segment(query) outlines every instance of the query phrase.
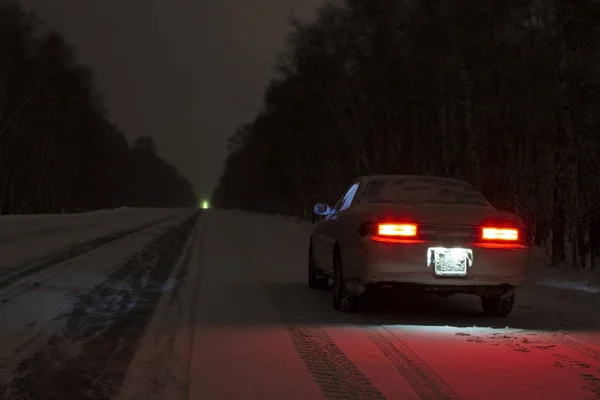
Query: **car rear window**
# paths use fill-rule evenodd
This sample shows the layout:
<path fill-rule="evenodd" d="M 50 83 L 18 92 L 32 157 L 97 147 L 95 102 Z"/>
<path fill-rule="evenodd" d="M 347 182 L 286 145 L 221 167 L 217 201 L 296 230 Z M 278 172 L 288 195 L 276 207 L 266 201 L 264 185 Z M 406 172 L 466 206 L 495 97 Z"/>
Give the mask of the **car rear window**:
<path fill-rule="evenodd" d="M 491 205 L 483 195 L 475 188 L 466 182 L 448 179 L 429 177 L 418 178 L 404 177 L 379 179 L 368 182 L 363 193 L 363 197 L 366 201 L 376 203 L 392 203 L 413 204 L 422 203 L 445 204 L 468 205 L 487 207 L 491 207 Z"/>

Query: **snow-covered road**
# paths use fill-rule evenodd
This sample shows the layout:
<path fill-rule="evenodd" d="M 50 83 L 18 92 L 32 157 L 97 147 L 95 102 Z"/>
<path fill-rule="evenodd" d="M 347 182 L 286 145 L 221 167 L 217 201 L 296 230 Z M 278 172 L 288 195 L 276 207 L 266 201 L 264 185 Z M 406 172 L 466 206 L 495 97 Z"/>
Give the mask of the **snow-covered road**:
<path fill-rule="evenodd" d="M 425 295 L 370 304 L 358 314 L 341 314 L 333 310 L 330 291 L 309 290 L 306 280 L 307 248 L 310 226 L 290 220 L 212 209 L 201 214 L 195 210 L 121 210 L 79 220 L 77 227 L 58 221 L 17 231 L 0 230 L 27 259 L 28 247 L 36 256 L 34 261 L 20 262 L 17 250 L 9 251 L 11 261 L 0 274 L 0 377 L 0 398 L 13 399 L 250 399 L 503 399 L 509 398 L 600 399 L 600 310 L 597 294 L 530 284 L 518 293 L 515 309 L 509 319 L 484 318 L 477 298 L 457 296 L 446 299 Z M 52 237 L 56 244 L 39 250 L 33 238 L 45 238 Z M 88 232 L 73 238 L 73 231 Z"/>
<path fill-rule="evenodd" d="M 587 399 L 600 397 L 600 346 L 593 347 L 594 331 L 600 329 L 600 315 L 594 297 L 584 293 L 563 292 L 530 285 L 520 293 L 516 310 L 508 319 L 490 319 L 482 316 L 478 299 L 465 296 L 447 299 L 431 296 L 414 297 L 386 309 L 376 308 L 354 315 L 341 314 L 333 311 L 330 291 L 321 292 L 308 289 L 306 279 L 308 229 L 300 229 L 296 223 L 261 217 L 215 211 L 207 214 L 204 220 L 205 230 L 190 375 L 190 399 L 320 399 L 324 398 L 367 399 L 504 399 L 508 398 Z M 585 334 L 591 344 L 584 344 L 563 333 Z"/>

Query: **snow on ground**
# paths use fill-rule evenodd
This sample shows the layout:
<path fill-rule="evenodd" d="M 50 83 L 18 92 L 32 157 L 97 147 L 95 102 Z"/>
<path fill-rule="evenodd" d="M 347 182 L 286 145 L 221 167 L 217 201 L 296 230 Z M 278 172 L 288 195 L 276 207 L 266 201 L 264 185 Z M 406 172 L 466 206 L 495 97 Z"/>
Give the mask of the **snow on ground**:
<path fill-rule="evenodd" d="M 92 215 L 104 214 L 118 212 L 132 211 L 152 210 L 152 208 L 142 208 L 120 207 L 113 209 L 103 209 L 78 213 L 62 213 L 40 214 L 4 214 L 0 215 L 0 221 L 4 222 L 8 221 L 23 220 L 29 220 L 42 219 L 49 220 L 51 219 L 84 217 Z"/>
<path fill-rule="evenodd" d="M 19 235 L 32 234 L 38 232 L 50 232 L 54 230 L 59 231 L 64 228 L 75 226 L 78 224 L 88 224 L 110 218 L 109 215 L 116 217 L 120 215 L 127 215 L 136 214 L 140 217 L 154 215 L 164 209 L 144 208 L 133 208 L 124 207 L 115 209 L 104 209 L 84 213 L 72 214 L 28 214 L 0 215 L 0 242 L 7 239 L 11 239 Z"/>
<path fill-rule="evenodd" d="M 89 225 L 62 225 L 66 230 L 40 234 L 45 228 L 40 220 L 37 233 L 13 239 L 14 253 L 10 253 L 10 243 L 0 244 L 17 265 L 29 253 L 49 254 L 95 235 L 110 237 L 81 255 L 68 254 L 48 267 L 3 285 L 8 275 L 0 276 L 0 326 L 0 394 L 17 393 L 16 398 L 62 399 L 72 396 L 126 400 L 183 399 L 423 399 L 503 400 L 507 398 L 591 399 L 600 397 L 600 320 L 597 309 L 598 295 L 578 290 L 561 290 L 538 283 L 541 278 L 564 279 L 556 271 L 546 275 L 538 263 L 530 269 L 532 280 L 518 292 L 512 315 L 504 320 L 483 316 L 478 298 L 458 295 L 448 298 L 425 294 L 408 297 L 384 297 L 384 302 L 366 299 L 363 313 L 345 314 L 333 310 L 330 290 L 309 290 L 307 282 L 307 248 L 312 225 L 298 220 L 216 210 L 203 211 L 200 220 L 190 219 L 195 210 L 121 210 L 89 217 Z M 140 231 L 114 236 L 115 231 L 137 227 L 179 213 L 177 217 Z M 44 250 L 32 251 L 46 241 L 55 241 Z"/>
<path fill-rule="evenodd" d="M 552 266 L 546 250 L 541 248 L 532 248 L 532 259 L 528 274 L 529 279 L 539 285 L 560 289 L 581 291 L 583 292 L 600 294 L 600 273 L 592 271 L 580 271 L 564 266 L 560 268 Z M 600 271 L 600 266 L 595 267 Z"/>
<path fill-rule="evenodd" d="M 66 375 L 76 382 L 77 370 L 67 366 L 71 360 L 81 356 L 84 364 L 94 365 L 95 360 L 100 354 L 96 348 L 87 349 L 98 333 L 109 332 L 115 321 L 132 311 L 131 324 L 136 324 L 135 313 L 142 315 L 153 292 L 171 291 L 175 284 L 167 279 L 152 283 L 152 264 L 163 262 L 166 253 L 158 253 L 153 241 L 160 240 L 168 246 L 176 242 L 162 240 L 159 236 L 172 231 L 197 214 L 196 210 L 158 210 L 129 210 L 125 212 L 103 213 L 103 218 L 94 220 L 93 228 L 81 229 L 75 233 L 48 235 L 67 248 L 82 240 L 100 235 L 109 236 L 110 241 L 100 242 L 83 253 L 50 263 L 10 284 L 4 285 L 5 279 L 0 276 L 0 344 L 0 394 L 10 386 L 12 390 L 28 390 L 30 384 L 19 384 L 19 379 L 39 380 L 48 379 L 43 385 L 52 385 L 54 371 L 67 368 Z M 60 397 L 68 398 L 77 388 L 63 387 L 64 395 L 57 387 L 41 387 L 51 399 L 57 389 Z M 105 333 L 102 351 L 111 353 L 109 333 Z M 135 229 L 125 235 L 114 236 L 114 232 L 128 229 Z M 29 244 L 30 248 L 47 238 L 38 238 Z M 16 241 L 17 252 L 27 248 Z M 48 366 L 38 370 L 30 365 L 44 364 Z M 100 379 L 107 371 L 94 371 Z M 143 326 L 133 326 L 133 331 L 143 330 Z M 20 393 L 15 398 L 28 397 Z M 37 392 L 32 398 L 40 398 Z"/>
<path fill-rule="evenodd" d="M 174 400 L 187 398 L 187 386 L 190 369 L 190 355 L 193 344 L 192 340 L 195 302 L 198 280 L 200 255 L 203 250 L 203 223 L 201 219 L 187 239 L 185 247 L 168 280 L 177 283 L 164 293 L 157 305 L 152 319 L 149 323 L 146 332 L 130 365 L 121 389 L 117 395 L 117 399 L 140 400 L 165 399 Z"/>
<path fill-rule="evenodd" d="M 83 214 L 72 215 L 23 216 L 19 216 L 6 222 L 0 217 L 0 277 L 12 269 L 19 269 L 40 259 L 52 253 L 78 243 L 82 243 L 117 232 L 131 229 L 172 216 L 182 211 L 181 209 L 127 209 L 105 210 Z"/>
<path fill-rule="evenodd" d="M 164 222 L 151 228 L 129 236 L 119 241 L 110 243 L 78 257 L 72 258 L 44 272 L 32 275 L 0 290 L 0 295 L 3 299 L 3 303 L 0 307 L 0 320 L 2 324 L 0 335 L 0 360 L 6 361 L 14 349 L 19 348 L 33 339 L 40 340 L 38 333 L 51 334 L 58 325 L 53 323 L 55 318 L 62 314 L 69 313 L 72 306 L 72 298 L 74 294 L 87 291 L 106 278 L 111 271 L 123 263 L 128 256 L 142 249 L 145 244 L 164 228 L 183 221 L 181 216 Z M 105 223 L 100 230 L 93 231 L 95 235 L 101 232 L 106 235 L 112 233 L 116 227 L 122 229 L 139 225 L 141 215 L 134 214 L 131 218 L 117 218 L 114 224 Z M 68 239 L 59 234 L 63 246 L 68 246 L 81 238 L 71 235 Z M 164 216 L 155 212 L 150 219 L 148 215 L 143 215 L 144 219 L 154 220 Z M 18 357 L 24 357 L 29 353 L 18 352 Z M 35 351 L 35 346 L 28 346 L 28 352 Z M 82 238 L 87 233 L 83 231 Z M 174 214 L 172 209 L 169 215 Z M 189 217 L 189 213 L 183 217 Z"/>
<path fill-rule="evenodd" d="M 124 207 L 115 209 L 106 209 L 83 213 L 75 214 L 36 214 L 0 215 L 0 242 L 8 238 L 12 238 L 17 235 L 32 234 L 40 232 L 49 232 L 53 230 L 59 231 L 64 228 L 73 227 L 81 224 L 86 225 L 94 223 L 100 223 L 109 219 L 117 220 L 122 217 L 129 219 L 134 218 L 144 219 L 149 217 L 151 218 L 166 212 L 171 213 L 177 209 L 147 208 L 133 208 Z"/>
<path fill-rule="evenodd" d="M 478 399 L 533 398 L 556 399 L 591 399 L 600 396 L 600 342 L 596 341 L 600 327 L 595 298 L 587 293 L 557 290 L 530 283 L 518 293 L 516 306 L 510 318 L 500 319 L 483 317 L 477 297 L 460 296 L 444 299 L 434 295 L 424 295 L 398 301 L 390 298 L 390 306 L 376 307 L 359 314 L 341 314 L 333 310 L 330 292 L 309 290 L 306 281 L 307 248 L 311 225 L 291 220 L 233 212 L 211 210 L 204 216 L 204 232 L 189 388 L 189 399 L 371 398 L 408 399 L 415 398 Z"/>

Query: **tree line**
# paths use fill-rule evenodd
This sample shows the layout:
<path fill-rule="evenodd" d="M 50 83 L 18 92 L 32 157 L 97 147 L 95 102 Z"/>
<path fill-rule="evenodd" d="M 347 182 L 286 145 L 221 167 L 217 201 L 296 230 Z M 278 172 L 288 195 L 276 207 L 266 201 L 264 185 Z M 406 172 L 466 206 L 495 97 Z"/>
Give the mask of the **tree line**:
<path fill-rule="evenodd" d="M 581 269 L 596 263 L 600 242 L 600 136 L 599 132 L 600 84 L 600 6 L 597 1 L 537 0 L 345 0 L 323 5 L 311 24 L 291 18 L 292 29 L 276 64 L 275 75 L 264 92 L 264 105 L 254 120 L 237 128 L 228 142 L 229 154 L 219 183 L 213 194 L 214 205 L 267 213 L 281 213 L 308 218 L 315 201 L 332 203 L 356 176 L 372 174 L 424 174 L 466 179 L 482 191 L 496 207 L 517 213 L 525 220 L 532 243 L 548 247 L 554 263 L 568 262 Z"/>
<path fill-rule="evenodd" d="M 77 63 L 75 49 L 69 45 L 61 34 L 50 30 L 34 15 L 25 13 L 15 1 L 0 0 L 0 214 L 76 212 L 124 206 L 145 206 L 162 207 L 195 205 L 195 195 L 190 183 L 172 166 L 159 157 L 154 142 L 148 137 L 139 138 L 129 145 L 124 135 L 110 119 L 102 98 L 95 88 L 91 70 Z"/>

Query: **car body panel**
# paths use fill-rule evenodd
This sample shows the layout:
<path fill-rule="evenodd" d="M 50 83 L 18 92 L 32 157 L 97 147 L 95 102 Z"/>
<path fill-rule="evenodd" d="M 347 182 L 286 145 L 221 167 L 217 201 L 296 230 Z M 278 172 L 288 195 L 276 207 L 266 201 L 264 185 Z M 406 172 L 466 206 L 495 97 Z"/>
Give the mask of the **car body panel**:
<path fill-rule="evenodd" d="M 344 272 L 346 279 L 356 281 L 363 284 L 381 282 L 401 282 L 421 284 L 446 286 L 451 285 L 470 286 L 475 285 L 498 285 L 507 284 L 513 286 L 521 286 L 526 282 L 525 271 L 529 261 L 529 251 L 528 247 L 500 248 L 489 248 L 473 243 L 457 243 L 431 242 L 404 244 L 380 242 L 365 237 L 361 246 L 352 248 L 344 258 Z M 429 247 L 459 247 L 473 250 L 473 264 L 468 268 L 467 277 L 444 277 L 436 276 L 432 267 L 427 264 L 427 253 Z"/>

